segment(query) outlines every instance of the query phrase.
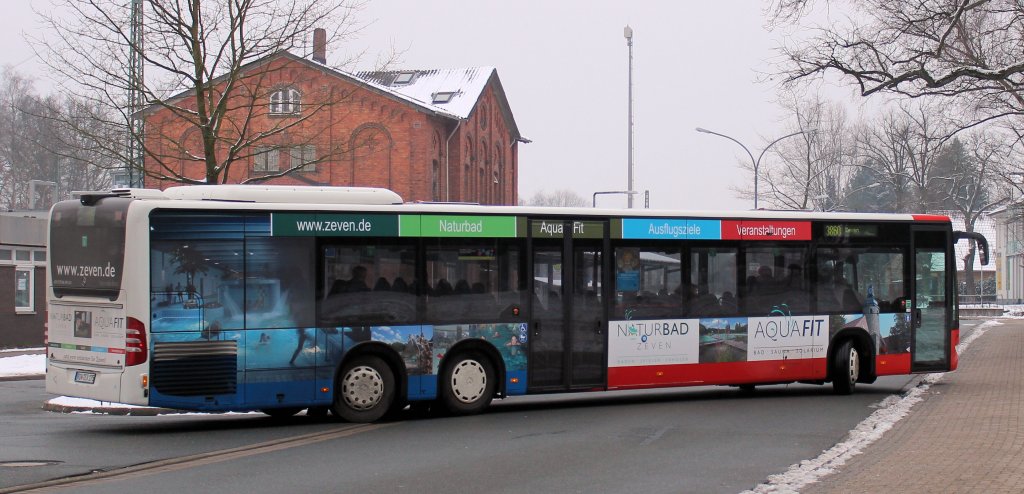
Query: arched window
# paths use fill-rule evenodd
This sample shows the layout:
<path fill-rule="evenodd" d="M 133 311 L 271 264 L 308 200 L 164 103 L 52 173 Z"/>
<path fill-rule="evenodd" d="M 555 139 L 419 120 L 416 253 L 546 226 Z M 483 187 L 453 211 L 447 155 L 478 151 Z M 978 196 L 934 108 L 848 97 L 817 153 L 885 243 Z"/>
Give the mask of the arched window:
<path fill-rule="evenodd" d="M 270 114 L 275 115 L 296 114 L 300 112 L 301 94 L 297 89 L 290 87 L 276 89 L 271 93 L 269 106 Z"/>
<path fill-rule="evenodd" d="M 439 162 L 436 158 L 432 162 L 432 169 L 431 198 L 432 201 L 440 201 L 440 180 L 439 173 L 440 175 Z"/>
<path fill-rule="evenodd" d="M 476 195 L 474 190 L 475 180 L 473 179 L 472 166 L 476 162 L 476 158 L 473 154 L 473 143 L 471 135 L 467 135 L 465 143 L 465 154 L 464 158 L 465 172 L 463 179 L 463 193 L 461 197 L 462 201 L 470 202 L 476 200 Z"/>
<path fill-rule="evenodd" d="M 504 204 L 504 191 L 505 183 L 504 158 L 501 140 L 498 141 L 495 146 L 495 155 L 494 178 L 493 180 L 495 193 L 494 198 L 496 204 Z"/>
<path fill-rule="evenodd" d="M 351 184 L 355 186 L 381 187 L 388 188 L 392 187 L 392 155 L 394 148 L 394 141 L 386 127 L 378 124 L 370 123 L 358 127 L 351 135 L 349 144 L 353 164 Z"/>

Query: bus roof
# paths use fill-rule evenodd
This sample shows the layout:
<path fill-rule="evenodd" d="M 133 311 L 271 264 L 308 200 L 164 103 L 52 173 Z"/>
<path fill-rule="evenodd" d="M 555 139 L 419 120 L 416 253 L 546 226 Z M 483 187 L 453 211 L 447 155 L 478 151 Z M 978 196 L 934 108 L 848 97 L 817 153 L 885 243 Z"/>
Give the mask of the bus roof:
<path fill-rule="evenodd" d="M 950 222 L 949 217 L 940 215 L 762 210 L 731 211 L 721 210 L 602 209 L 573 207 L 500 206 L 459 203 L 404 203 L 398 194 L 383 188 L 252 185 L 196 185 L 171 187 L 163 191 L 152 189 L 115 189 L 109 192 L 81 193 L 96 195 L 125 197 L 143 200 L 153 207 L 244 210 L 263 209 L 305 211 L 311 210 L 364 211 L 388 212 L 534 216 L 541 217 L 669 217 L 795 220 L 904 221 Z"/>

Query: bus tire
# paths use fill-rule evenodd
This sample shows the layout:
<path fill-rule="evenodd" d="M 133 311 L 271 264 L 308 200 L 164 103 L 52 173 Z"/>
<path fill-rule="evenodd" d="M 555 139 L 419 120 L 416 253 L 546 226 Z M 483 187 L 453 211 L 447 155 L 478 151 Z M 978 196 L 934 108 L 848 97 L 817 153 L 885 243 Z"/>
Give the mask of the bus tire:
<path fill-rule="evenodd" d="M 470 351 L 454 355 L 447 365 L 441 378 L 441 401 L 447 411 L 457 415 L 464 415 L 480 413 L 489 406 L 494 396 L 496 383 L 495 378 L 495 372 L 489 359 L 479 352 Z"/>
<path fill-rule="evenodd" d="M 336 415 L 349 422 L 360 423 L 373 422 L 382 418 L 389 410 L 395 398 L 395 378 L 391 369 L 380 357 L 365 355 L 354 358 L 345 364 L 338 376 L 335 388 L 333 410 Z"/>
<path fill-rule="evenodd" d="M 853 393 L 857 381 L 860 376 L 860 359 L 858 351 L 850 338 L 841 343 L 833 358 L 832 381 L 834 393 L 841 395 L 848 395 Z"/>
<path fill-rule="evenodd" d="M 260 411 L 265 414 L 272 418 L 277 419 L 282 419 L 294 416 L 302 410 L 302 408 L 294 407 L 287 407 L 283 408 L 275 408 L 261 409 Z"/>

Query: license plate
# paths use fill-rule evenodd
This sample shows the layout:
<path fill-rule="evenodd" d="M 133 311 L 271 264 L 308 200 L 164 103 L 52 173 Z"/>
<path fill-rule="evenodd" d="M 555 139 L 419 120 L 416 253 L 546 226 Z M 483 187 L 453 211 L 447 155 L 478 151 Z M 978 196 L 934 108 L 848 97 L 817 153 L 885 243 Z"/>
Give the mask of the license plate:
<path fill-rule="evenodd" d="M 74 381 L 78 383 L 91 384 L 95 383 L 96 376 L 96 372 L 80 371 L 76 371 Z"/>

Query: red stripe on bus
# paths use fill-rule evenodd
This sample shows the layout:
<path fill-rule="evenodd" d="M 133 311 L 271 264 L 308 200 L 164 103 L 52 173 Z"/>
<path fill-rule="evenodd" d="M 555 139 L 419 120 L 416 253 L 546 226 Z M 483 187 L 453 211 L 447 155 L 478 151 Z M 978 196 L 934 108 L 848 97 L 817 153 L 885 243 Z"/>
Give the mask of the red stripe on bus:
<path fill-rule="evenodd" d="M 933 221 L 950 222 L 950 217 L 943 215 L 915 214 L 912 216 L 915 221 Z"/>
<path fill-rule="evenodd" d="M 910 374 L 911 362 L 910 353 L 902 353 L 898 354 L 885 354 L 876 356 L 876 375 L 880 376 L 885 375 L 895 375 Z"/>
<path fill-rule="evenodd" d="M 739 362 L 618 367 L 608 368 L 608 389 L 632 389 L 677 386 L 701 385 L 738 384 L 765 382 L 775 382 L 801 380 L 819 380 L 825 377 L 825 359 L 803 359 Z"/>
<path fill-rule="evenodd" d="M 959 343 L 959 328 L 951 330 L 951 352 L 950 371 L 956 370 L 958 367 L 959 358 L 958 353 L 956 349 Z"/>

